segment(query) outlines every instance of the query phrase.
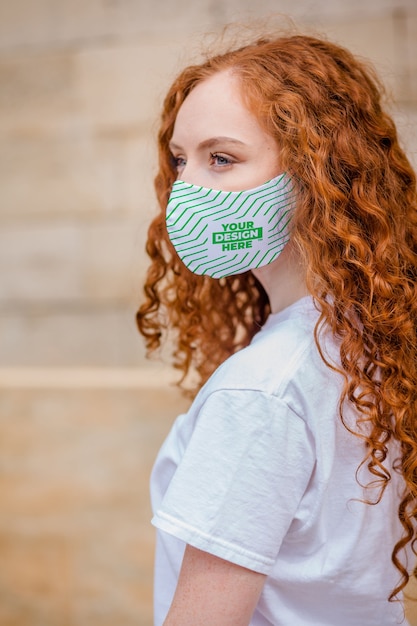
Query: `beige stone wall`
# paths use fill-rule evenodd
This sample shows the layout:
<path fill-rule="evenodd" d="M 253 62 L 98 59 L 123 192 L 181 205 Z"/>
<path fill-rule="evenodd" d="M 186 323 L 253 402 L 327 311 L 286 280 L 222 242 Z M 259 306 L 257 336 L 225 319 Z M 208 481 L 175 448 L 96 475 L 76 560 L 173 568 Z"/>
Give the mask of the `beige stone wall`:
<path fill-rule="evenodd" d="M 417 48 L 417 12 L 415 0 L 319 1 L 259 0 L 254 11 L 252 0 L 185 0 L 173 2 L 158 0 L 87 0 L 83 1 L 19 0 L 10 3 L 3 0 L 0 4 L 0 300 L 0 365 L 85 365 L 114 366 L 143 364 L 143 348 L 135 333 L 133 318 L 145 266 L 144 244 L 147 226 L 155 206 L 151 185 L 155 169 L 154 135 L 161 98 L 175 71 L 198 50 L 202 32 L 218 32 L 226 21 L 236 19 L 242 21 L 276 12 L 289 13 L 299 26 L 324 33 L 374 61 L 397 101 L 396 116 L 410 151 L 416 152 Z"/>
<path fill-rule="evenodd" d="M 134 316 L 146 263 L 144 248 L 147 226 L 155 208 L 152 187 L 155 164 L 154 138 L 160 101 L 176 70 L 198 53 L 206 32 L 218 33 L 226 22 L 234 20 L 245 22 L 277 13 L 290 15 L 301 28 L 325 34 L 375 63 L 396 103 L 391 106 L 413 162 L 417 165 L 417 3 L 410 0 L 199 0 L 0 0 L 0 550 L 0 626 L 41 626 L 150 625 L 153 534 L 149 525 L 148 480 L 153 457 L 173 417 L 185 406 L 160 371 L 145 364 L 143 346 L 135 331 Z"/>
<path fill-rule="evenodd" d="M 108 381 L 105 387 L 87 378 L 87 385 L 74 387 L 61 381 L 60 385 L 27 389 L 10 386 L 0 391 L 0 626 L 152 626 L 152 588 L 153 530 L 149 522 L 151 515 L 147 489 L 150 469 L 155 455 L 176 411 L 185 405 L 173 390 L 161 390 L 149 385 L 146 390 L 131 385 L 117 386 Z"/>

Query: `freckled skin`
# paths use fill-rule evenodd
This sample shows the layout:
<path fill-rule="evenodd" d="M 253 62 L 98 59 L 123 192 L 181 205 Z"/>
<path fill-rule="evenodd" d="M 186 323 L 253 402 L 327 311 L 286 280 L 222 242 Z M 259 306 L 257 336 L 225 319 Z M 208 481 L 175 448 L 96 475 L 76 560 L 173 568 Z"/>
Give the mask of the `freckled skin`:
<path fill-rule="evenodd" d="M 164 626 L 248 626 L 262 590 L 266 576 L 236 565 L 187 545 L 175 596 Z"/>

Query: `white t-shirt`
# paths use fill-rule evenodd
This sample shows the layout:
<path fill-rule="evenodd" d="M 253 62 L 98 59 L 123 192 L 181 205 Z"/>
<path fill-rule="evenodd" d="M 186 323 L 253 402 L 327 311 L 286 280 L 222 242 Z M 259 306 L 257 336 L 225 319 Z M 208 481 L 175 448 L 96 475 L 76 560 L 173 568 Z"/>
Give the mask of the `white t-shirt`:
<path fill-rule="evenodd" d="M 250 625 L 257 626 L 393 626 L 405 622 L 402 604 L 388 602 L 387 597 L 400 578 L 391 561 L 392 548 L 402 533 L 396 516 L 402 479 L 394 472 L 380 504 L 372 506 L 360 501 L 374 497 L 375 490 L 364 491 L 357 481 L 356 472 L 365 455 L 364 442 L 342 426 L 337 410 L 344 379 L 324 364 L 315 345 L 313 331 L 318 315 L 312 299 L 308 296 L 270 318 L 248 346 L 221 365 L 197 396 L 188 413 L 178 417 L 156 460 L 151 479 L 153 523 L 158 528 L 155 570 L 155 626 L 163 623 L 174 593 L 186 543 L 234 563 L 267 575 L 264 588 Z M 328 336 L 324 347 L 327 355 L 337 362 L 337 344 Z M 344 415 L 349 424 L 355 424 L 352 408 L 346 406 Z M 361 469 L 358 478 L 366 484 L 372 479 L 366 469 Z"/>

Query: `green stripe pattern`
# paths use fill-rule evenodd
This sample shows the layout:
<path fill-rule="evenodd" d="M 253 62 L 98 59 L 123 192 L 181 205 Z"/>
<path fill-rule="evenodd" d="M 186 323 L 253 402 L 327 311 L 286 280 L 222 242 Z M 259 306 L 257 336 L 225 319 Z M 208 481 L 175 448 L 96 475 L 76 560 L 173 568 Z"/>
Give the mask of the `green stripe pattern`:
<path fill-rule="evenodd" d="M 291 178 L 284 173 L 262 185 L 246 191 L 230 192 L 215 190 L 193 185 L 179 180 L 174 183 L 167 207 L 166 220 L 169 237 L 183 263 L 195 274 L 211 276 L 217 278 L 234 275 L 269 264 L 276 259 L 290 237 L 290 224 L 296 203 L 296 195 Z"/>

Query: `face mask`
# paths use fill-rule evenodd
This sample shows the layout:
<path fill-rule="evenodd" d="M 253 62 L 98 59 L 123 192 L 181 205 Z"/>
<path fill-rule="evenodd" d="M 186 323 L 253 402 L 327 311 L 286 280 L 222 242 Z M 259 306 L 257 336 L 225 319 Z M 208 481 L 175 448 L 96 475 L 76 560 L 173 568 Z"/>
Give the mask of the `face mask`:
<path fill-rule="evenodd" d="M 174 182 L 167 207 L 166 219 L 168 235 L 178 255 L 189 270 L 198 275 L 206 275 L 217 278 L 235 275 L 269 264 L 277 258 L 290 237 L 289 226 L 296 203 L 295 191 L 291 180 L 288 175 L 282 174 L 262 185 L 245 191 L 219 191 L 197 186 L 178 180 Z"/>

